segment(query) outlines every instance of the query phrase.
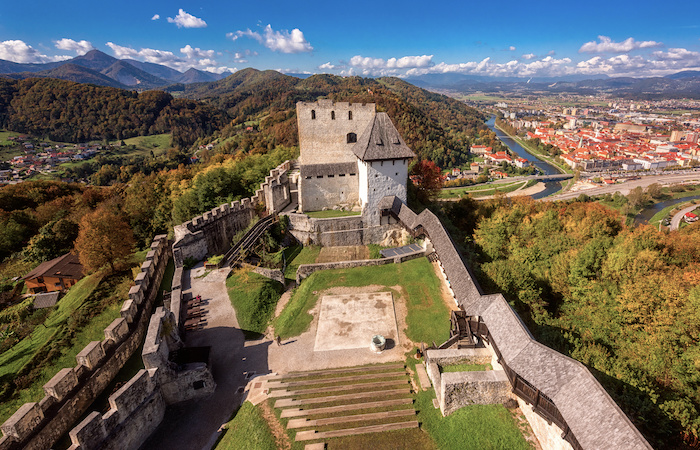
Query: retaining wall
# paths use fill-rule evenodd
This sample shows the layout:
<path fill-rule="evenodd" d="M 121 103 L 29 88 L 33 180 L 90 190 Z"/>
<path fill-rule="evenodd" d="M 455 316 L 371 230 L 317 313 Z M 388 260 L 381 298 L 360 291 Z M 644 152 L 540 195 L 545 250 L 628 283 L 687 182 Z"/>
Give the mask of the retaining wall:
<path fill-rule="evenodd" d="M 173 255 L 178 266 L 182 266 L 185 259 L 190 258 L 201 260 L 208 256 L 225 253 L 231 246 L 234 236 L 240 231 L 246 228 L 257 214 L 259 208 L 263 207 L 268 214 L 278 213 L 291 202 L 291 198 L 288 173 L 291 166 L 290 161 L 286 161 L 271 171 L 253 197 L 234 202 L 221 205 L 180 225 L 174 226 L 175 240 L 173 247 Z"/>
<path fill-rule="evenodd" d="M 312 264 L 303 264 L 298 267 L 296 274 L 296 281 L 297 285 L 313 273 L 320 270 L 326 270 L 369 266 L 375 266 L 398 263 L 425 256 L 428 252 L 424 251 L 415 252 L 397 257 L 362 260 L 336 262 Z"/>
<path fill-rule="evenodd" d="M 26 403 L 1 426 L 4 435 L 0 440 L 0 450 L 25 448 L 32 449 L 49 449 L 61 436 L 65 434 L 108 385 L 142 342 L 149 321 L 151 309 L 157 295 L 164 272 L 170 257 L 170 245 L 165 235 L 158 235 L 154 240 L 133 286 L 129 292 L 129 299 L 124 302 L 120 313 L 121 317 L 113 321 L 104 331 L 105 340 L 91 342 L 76 356 L 77 366 L 60 370 L 44 387 L 45 397 L 37 403 Z"/>
<path fill-rule="evenodd" d="M 400 224 L 395 220 L 385 220 L 381 225 L 369 227 L 361 215 L 325 219 L 311 218 L 305 214 L 295 213 L 285 214 L 290 218 L 289 229 L 292 235 L 300 242 L 305 245 L 318 245 L 326 247 L 341 246 L 355 246 L 371 244 L 379 244 L 385 246 L 401 245 L 407 236 Z"/>

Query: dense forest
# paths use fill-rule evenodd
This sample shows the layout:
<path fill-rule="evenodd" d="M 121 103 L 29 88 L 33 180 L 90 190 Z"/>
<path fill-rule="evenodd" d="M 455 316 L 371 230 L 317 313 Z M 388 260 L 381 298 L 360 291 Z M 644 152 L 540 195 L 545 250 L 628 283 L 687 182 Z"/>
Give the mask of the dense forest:
<path fill-rule="evenodd" d="M 135 136 L 156 134 L 173 131 L 173 146 L 189 146 L 199 138 L 209 135 L 229 122 L 227 115 L 219 109 L 209 107 L 201 102 L 175 98 L 171 95 L 160 91 L 147 91 L 143 93 L 47 78 L 43 79 L 32 78 L 24 80 L 0 79 L 0 128 L 65 142 L 82 142 L 92 140 L 106 140 L 123 139 Z"/>
<path fill-rule="evenodd" d="M 482 286 L 489 292 L 503 292 L 539 341 L 586 364 L 622 408 L 656 448 L 680 448 L 700 435 L 700 293 L 700 225 L 689 226 L 677 232 L 660 232 L 651 226 L 627 227 L 618 212 L 594 202 L 538 202 L 523 197 L 479 202 L 468 199 L 448 206 L 446 212 L 468 249 Z"/>

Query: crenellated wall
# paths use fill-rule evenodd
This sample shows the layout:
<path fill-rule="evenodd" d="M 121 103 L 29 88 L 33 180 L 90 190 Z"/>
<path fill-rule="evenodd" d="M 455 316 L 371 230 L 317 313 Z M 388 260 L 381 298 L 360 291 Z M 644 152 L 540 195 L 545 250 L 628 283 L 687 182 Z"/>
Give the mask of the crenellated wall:
<path fill-rule="evenodd" d="M 90 342 L 76 357 L 77 363 L 75 367 L 61 369 L 44 387 L 45 397 L 38 402 L 25 404 L 0 426 L 4 435 L 0 440 L 0 450 L 25 448 L 32 449 L 50 448 L 79 418 L 109 384 L 143 340 L 150 317 L 150 312 L 158 292 L 163 275 L 170 256 L 170 243 L 165 235 L 158 235 L 154 240 L 139 273 L 135 278 L 135 285 L 129 290 L 129 298 L 124 303 L 120 312 L 121 317 L 114 320 L 104 331 L 105 340 Z"/>
<path fill-rule="evenodd" d="M 225 253 L 230 247 L 234 236 L 240 231 L 245 229 L 257 214 L 257 208 L 263 207 L 268 214 L 278 213 L 291 202 L 291 198 L 288 174 L 291 166 L 290 161 L 286 161 L 271 171 L 253 197 L 221 205 L 180 225 L 174 226 L 175 240 L 173 247 L 173 255 L 177 266 L 181 266 L 188 257 L 199 261 L 207 256 Z"/>

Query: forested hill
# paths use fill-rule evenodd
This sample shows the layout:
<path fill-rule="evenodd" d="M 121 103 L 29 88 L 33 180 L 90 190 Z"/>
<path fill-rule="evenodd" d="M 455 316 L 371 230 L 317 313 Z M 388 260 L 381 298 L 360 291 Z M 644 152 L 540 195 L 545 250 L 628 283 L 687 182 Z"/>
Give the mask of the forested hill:
<path fill-rule="evenodd" d="M 134 136 L 173 132 L 173 146 L 188 147 L 196 142 L 227 141 L 227 148 L 220 149 L 224 153 L 235 153 L 239 150 L 263 152 L 280 145 L 289 147 L 298 145 L 295 106 L 298 101 L 315 101 L 320 98 L 330 98 L 336 101 L 376 103 L 379 110 L 387 112 L 408 143 L 422 159 L 429 159 L 446 168 L 465 162 L 470 146 L 474 144 L 498 145 L 495 135 L 483 125 L 485 117 L 475 110 L 453 99 L 421 89 L 397 78 L 370 78 L 316 75 L 302 80 L 276 72 L 245 69 L 217 82 L 170 86 L 169 92 L 155 91 L 137 92 L 48 78 L 16 80 L 0 79 L 0 128 L 67 142 L 122 139 Z M 246 134 L 248 126 L 253 126 L 253 135 Z"/>
<path fill-rule="evenodd" d="M 297 101 L 314 101 L 320 98 L 330 98 L 337 101 L 376 103 L 379 110 L 387 112 L 408 143 L 420 157 L 432 160 L 442 167 L 448 167 L 463 162 L 471 144 L 497 145 L 496 139 L 483 124 L 485 117 L 477 111 L 453 99 L 421 89 L 397 78 L 380 78 L 342 77 L 324 74 L 302 79 L 284 75 L 274 71 L 260 71 L 253 69 L 244 69 L 218 82 L 174 86 L 169 90 L 179 92 L 186 97 L 200 100 L 225 110 L 234 120 L 231 126 L 222 131 L 222 138 L 233 134 L 236 125 L 255 118 L 261 119 L 261 131 L 268 133 L 275 142 L 286 145 L 297 145 L 295 106 Z"/>
<path fill-rule="evenodd" d="M 209 136 L 226 125 L 230 120 L 225 112 L 197 101 L 175 98 L 170 94 L 159 91 L 148 91 L 141 93 L 115 88 L 98 86 L 48 78 L 34 78 L 22 80 L 0 79 L 0 128 L 65 142 L 124 139 L 134 136 L 156 134 L 173 131 L 173 146 L 189 146 L 199 138 Z"/>

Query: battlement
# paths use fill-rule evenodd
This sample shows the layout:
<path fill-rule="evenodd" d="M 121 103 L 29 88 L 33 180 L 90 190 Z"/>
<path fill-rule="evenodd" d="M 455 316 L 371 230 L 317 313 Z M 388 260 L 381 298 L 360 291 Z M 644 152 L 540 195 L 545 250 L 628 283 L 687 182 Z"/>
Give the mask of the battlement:
<path fill-rule="evenodd" d="M 176 264 L 181 265 L 188 257 L 199 261 L 209 255 L 224 253 L 230 246 L 234 235 L 239 231 L 245 229 L 262 207 L 269 214 L 275 214 L 279 212 L 291 202 L 288 173 L 291 168 L 291 161 L 287 160 L 272 170 L 252 197 L 221 205 L 190 220 L 174 227 L 175 241 L 173 248 Z"/>
<path fill-rule="evenodd" d="M 106 387 L 121 368 L 123 364 L 139 346 L 144 335 L 149 317 L 147 313 L 155 300 L 165 268 L 170 257 L 170 245 L 166 235 L 158 235 L 154 239 L 146 258 L 134 280 L 134 285 L 129 292 L 129 297 L 122 305 L 119 318 L 114 319 L 104 330 L 104 340 L 92 341 L 76 355 L 76 367 L 60 369 L 44 386 L 45 397 L 38 402 L 26 403 L 0 426 L 4 436 L 0 440 L 0 450 L 22 448 L 50 448 L 84 412 L 94 400 Z"/>

